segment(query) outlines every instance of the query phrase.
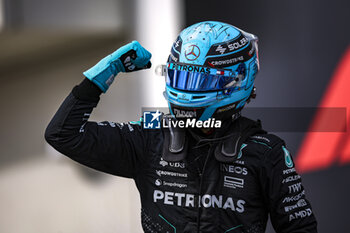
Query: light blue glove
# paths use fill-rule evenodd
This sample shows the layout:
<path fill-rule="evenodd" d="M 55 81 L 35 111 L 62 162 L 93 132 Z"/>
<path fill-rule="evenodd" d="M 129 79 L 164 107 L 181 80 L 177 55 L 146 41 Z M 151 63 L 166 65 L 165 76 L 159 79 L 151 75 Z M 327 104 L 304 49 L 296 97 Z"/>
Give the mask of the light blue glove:
<path fill-rule="evenodd" d="M 151 67 L 151 63 L 150 61 L 152 54 L 142 47 L 138 41 L 133 41 L 126 45 L 125 45 L 106 57 L 101 60 L 94 66 L 88 70 L 83 73 L 88 79 L 94 83 L 105 93 L 114 80 L 115 76 L 120 72 L 130 72 L 139 70 L 143 69 L 147 69 Z"/>

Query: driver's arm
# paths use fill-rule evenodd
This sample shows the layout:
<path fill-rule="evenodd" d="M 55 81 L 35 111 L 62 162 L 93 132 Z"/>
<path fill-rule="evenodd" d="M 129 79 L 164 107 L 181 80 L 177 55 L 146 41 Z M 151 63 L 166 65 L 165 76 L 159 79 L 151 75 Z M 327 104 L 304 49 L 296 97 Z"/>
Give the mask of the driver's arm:
<path fill-rule="evenodd" d="M 50 122 L 45 132 L 45 138 L 50 145 L 63 154 L 80 163 L 98 170 L 115 175 L 126 177 L 135 177 L 137 168 L 142 162 L 142 156 L 145 150 L 145 136 L 140 125 L 130 124 L 124 124 L 109 122 L 96 122 L 88 121 L 90 115 L 94 107 L 96 107 L 101 93 L 106 91 L 116 75 L 120 72 L 132 71 L 150 67 L 150 60 L 151 54 L 146 50 L 137 42 L 132 42 L 103 59 L 92 68 L 83 73 L 87 77 L 77 86 L 76 86 L 64 101 Z"/>

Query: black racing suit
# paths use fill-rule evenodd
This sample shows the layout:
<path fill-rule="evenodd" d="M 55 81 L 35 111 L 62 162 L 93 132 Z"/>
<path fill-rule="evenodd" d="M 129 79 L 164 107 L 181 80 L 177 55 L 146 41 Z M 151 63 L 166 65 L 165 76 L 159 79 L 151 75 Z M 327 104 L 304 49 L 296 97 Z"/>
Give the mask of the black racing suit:
<path fill-rule="evenodd" d="M 195 146 L 197 142 L 193 137 L 189 137 L 188 153 L 186 158 L 179 162 L 168 162 L 162 159 L 162 153 L 164 137 L 162 131 L 158 129 L 144 129 L 140 124 L 105 122 L 99 123 L 88 121 L 89 116 L 99 100 L 100 91 L 96 86 L 86 79 L 69 94 L 51 121 L 46 130 L 45 137 L 49 144 L 63 154 L 80 163 L 103 172 L 115 175 L 134 179 L 140 194 L 142 206 L 141 215 L 143 232 L 157 232 L 216 233 L 235 232 L 256 233 L 265 232 L 266 224 L 269 214 L 275 231 L 279 233 L 306 233 L 317 232 L 317 224 L 309 202 L 305 199 L 305 194 L 300 177 L 296 172 L 292 161 L 284 146 L 284 142 L 276 136 L 271 134 L 259 134 L 249 137 L 245 142 L 245 147 L 241 147 L 241 153 L 238 159 L 232 163 L 219 163 L 212 154 L 216 143 L 209 143 L 202 146 Z"/>

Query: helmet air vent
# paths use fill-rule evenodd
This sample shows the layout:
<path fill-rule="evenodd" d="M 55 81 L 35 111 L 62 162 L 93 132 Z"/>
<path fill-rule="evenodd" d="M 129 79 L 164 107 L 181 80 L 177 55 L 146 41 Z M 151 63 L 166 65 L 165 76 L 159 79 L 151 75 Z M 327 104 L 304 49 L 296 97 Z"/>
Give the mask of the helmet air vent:
<path fill-rule="evenodd" d="M 207 97 L 205 96 L 193 96 L 192 99 L 201 99 Z"/>

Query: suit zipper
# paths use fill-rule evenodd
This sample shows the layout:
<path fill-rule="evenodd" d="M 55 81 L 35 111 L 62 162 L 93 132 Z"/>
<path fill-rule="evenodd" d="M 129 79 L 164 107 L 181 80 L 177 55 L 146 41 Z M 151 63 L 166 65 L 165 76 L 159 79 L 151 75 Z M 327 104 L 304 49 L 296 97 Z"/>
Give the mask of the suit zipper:
<path fill-rule="evenodd" d="M 203 179 L 202 179 L 205 172 L 206 167 L 207 163 L 208 160 L 211 153 L 212 145 L 211 143 L 209 146 L 208 153 L 207 155 L 204 163 L 202 173 L 200 170 L 198 166 L 197 167 L 198 174 L 199 178 L 199 190 L 197 198 L 198 198 L 198 204 L 197 202 L 198 207 L 197 216 L 197 233 L 200 233 L 200 222 L 201 208 L 200 204 L 201 202 L 200 197 L 202 193 L 202 183 Z"/>

